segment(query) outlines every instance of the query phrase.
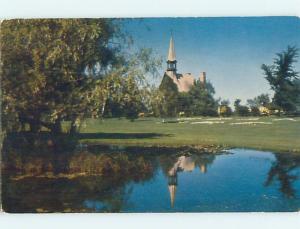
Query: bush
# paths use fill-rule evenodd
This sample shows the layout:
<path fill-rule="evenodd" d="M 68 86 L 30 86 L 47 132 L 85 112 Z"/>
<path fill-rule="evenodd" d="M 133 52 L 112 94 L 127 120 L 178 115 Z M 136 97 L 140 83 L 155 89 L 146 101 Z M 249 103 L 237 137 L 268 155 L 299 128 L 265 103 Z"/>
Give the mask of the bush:
<path fill-rule="evenodd" d="M 259 116 L 260 115 L 260 111 L 258 107 L 255 106 L 250 108 L 251 112 L 250 110 L 251 115 L 255 116 Z"/>
<path fill-rule="evenodd" d="M 249 108 L 246 106 L 239 106 L 237 110 L 236 109 L 236 113 L 240 116 L 248 116 L 250 112 L 249 113 Z"/>
<path fill-rule="evenodd" d="M 218 112 L 219 116 L 226 117 L 230 116 L 232 115 L 232 111 L 230 107 L 226 105 L 222 105 L 218 107 Z"/>

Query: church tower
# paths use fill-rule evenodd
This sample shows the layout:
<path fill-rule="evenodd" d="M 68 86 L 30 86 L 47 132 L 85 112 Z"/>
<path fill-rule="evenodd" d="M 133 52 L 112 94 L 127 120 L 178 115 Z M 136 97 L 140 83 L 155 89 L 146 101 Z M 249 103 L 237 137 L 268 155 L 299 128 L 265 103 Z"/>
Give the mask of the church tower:
<path fill-rule="evenodd" d="M 187 92 L 193 87 L 195 83 L 195 79 L 193 75 L 191 73 L 187 73 L 181 74 L 182 73 L 177 73 L 177 63 L 175 51 L 175 47 L 173 37 L 171 34 L 170 40 L 168 53 L 167 58 L 167 68 L 162 79 L 163 83 L 166 76 L 167 77 L 171 78 L 173 82 L 177 85 L 178 92 Z M 205 72 L 202 77 L 201 79 L 202 84 L 205 84 L 206 78 Z"/>
<path fill-rule="evenodd" d="M 177 62 L 176 60 L 175 49 L 173 37 L 171 36 L 170 40 L 168 56 L 167 63 L 167 70 L 168 72 L 172 72 L 176 75 L 177 68 L 176 66 Z"/>

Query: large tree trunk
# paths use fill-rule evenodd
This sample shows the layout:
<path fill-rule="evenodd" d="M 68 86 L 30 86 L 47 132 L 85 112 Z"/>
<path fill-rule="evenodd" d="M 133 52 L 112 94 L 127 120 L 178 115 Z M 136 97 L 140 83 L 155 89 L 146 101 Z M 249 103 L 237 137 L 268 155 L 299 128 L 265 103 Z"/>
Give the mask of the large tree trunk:
<path fill-rule="evenodd" d="M 105 112 L 106 102 L 107 104 L 107 99 L 105 99 L 102 105 L 101 114 L 101 118 L 103 118 Z"/>
<path fill-rule="evenodd" d="M 35 133 L 39 132 L 41 127 L 39 123 L 38 122 L 34 120 L 30 120 L 29 123 L 30 128 L 30 132 Z"/>
<path fill-rule="evenodd" d="M 55 122 L 51 128 L 51 132 L 54 134 L 58 134 L 62 133 L 62 130 L 61 121 L 58 117 Z"/>
<path fill-rule="evenodd" d="M 71 125 L 69 133 L 71 135 L 75 135 L 77 132 L 76 119 L 74 119 L 71 121 Z"/>
<path fill-rule="evenodd" d="M 19 114 L 19 121 L 21 125 L 21 131 L 26 131 L 25 124 L 28 124 L 30 129 L 29 128 L 29 132 L 36 133 L 40 131 L 41 127 L 40 116 L 36 114 L 26 114 L 26 112 L 22 111 Z"/>
<path fill-rule="evenodd" d="M 30 132 L 35 133 L 39 132 L 41 128 L 40 117 L 38 116 L 34 116 L 32 117 L 33 116 L 29 117 L 27 119 L 27 117 L 22 120 L 24 121 L 25 119 L 28 123 L 30 128 Z"/>

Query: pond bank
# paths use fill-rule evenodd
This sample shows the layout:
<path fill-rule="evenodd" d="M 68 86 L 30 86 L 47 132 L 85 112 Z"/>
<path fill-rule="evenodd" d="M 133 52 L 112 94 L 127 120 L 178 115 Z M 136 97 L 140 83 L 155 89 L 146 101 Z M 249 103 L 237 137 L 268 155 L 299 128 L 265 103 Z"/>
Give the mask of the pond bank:
<path fill-rule="evenodd" d="M 225 153 L 225 148 L 220 146 L 214 146 L 210 145 L 203 147 L 190 146 L 172 147 L 152 147 L 146 146 L 142 147 L 134 146 L 108 145 L 91 145 L 79 144 L 72 150 L 66 147 L 65 151 L 58 147 L 44 147 L 40 145 L 29 147 L 5 147 L 3 157 L 2 171 L 13 180 L 20 180 L 30 178 L 34 178 L 41 179 L 45 178 L 50 179 L 73 179 L 81 177 L 94 176 L 101 176 L 118 174 L 123 175 L 135 171 L 137 172 L 141 170 L 145 171 L 150 170 L 153 166 L 149 159 L 157 156 L 169 158 L 182 156 L 187 157 L 194 155 L 216 155 Z"/>
<path fill-rule="evenodd" d="M 196 144 L 192 145 L 176 144 L 159 144 L 137 143 L 125 143 L 121 144 L 111 143 L 85 142 L 81 142 L 83 143 L 79 143 L 84 147 L 101 147 L 106 146 L 104 147 L 121 148 L 139 148 L 144 147 L 142 148 L 156 149 L 154 148 L 161 149 L 165 149 L 167 153 L 169 148 L 169 150 L 179 150 L 184 151 L 189 150 L 201 153 L 216 153 L 222 151 L 226 151 L 230 149 L 236 149 L 234 148 L 255 150 L 264 152 L 285 153 L 291 153 L 300 154 L 300 149 L 286 149 L 286 150 L 278 148 L 266 147 L 257 147 L 241 145 L 206 145 Z"/>

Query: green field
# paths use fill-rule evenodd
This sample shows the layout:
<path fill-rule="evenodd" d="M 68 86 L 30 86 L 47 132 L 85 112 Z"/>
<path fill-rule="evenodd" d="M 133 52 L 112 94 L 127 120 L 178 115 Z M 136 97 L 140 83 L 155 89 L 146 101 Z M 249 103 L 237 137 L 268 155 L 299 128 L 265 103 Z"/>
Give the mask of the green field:
<path fill-rule="evenodd" d="M 126 119 L 108 119 L 100 120 L 90 119 L 81 127 L 80 136 L 81 143 L 98 144 L 110 144 L 156 146 L 201 146 L 212 145 L 230 147 L 255 148 L 253 149 L 280 151 L 284 152 L 289 151 L 300 152 L 300 118 L 264 117 L 245 117 L 219 118 L 195 117 L 193 118 L 180 118 L 179 122 L 163 123 L 163 119 L 155 118 L 146 118 L 138 119 L 132 122 Z M 173 121 L 169 119 L 164 121 Z"/>

